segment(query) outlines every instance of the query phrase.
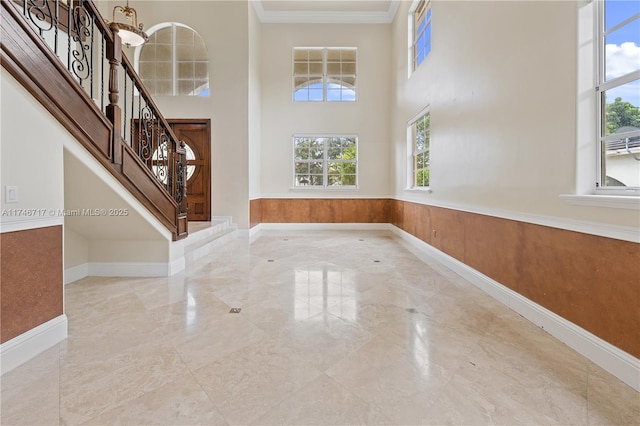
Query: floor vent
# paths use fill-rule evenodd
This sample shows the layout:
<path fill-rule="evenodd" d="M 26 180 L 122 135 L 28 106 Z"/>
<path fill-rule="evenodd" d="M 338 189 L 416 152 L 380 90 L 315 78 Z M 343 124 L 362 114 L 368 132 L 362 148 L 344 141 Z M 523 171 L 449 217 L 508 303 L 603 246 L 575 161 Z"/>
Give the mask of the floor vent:
<path fill-rule="evenodd" d="M 228 312 L 231 313 L 239 313 L 241 312 L 241 308 L 230 308 L 232 309 Z"/>

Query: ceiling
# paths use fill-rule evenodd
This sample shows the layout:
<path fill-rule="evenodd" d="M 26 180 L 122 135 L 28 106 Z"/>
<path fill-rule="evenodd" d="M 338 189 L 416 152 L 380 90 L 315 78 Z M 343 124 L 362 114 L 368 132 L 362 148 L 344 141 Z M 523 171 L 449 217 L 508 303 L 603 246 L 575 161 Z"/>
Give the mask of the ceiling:
<path fill-rule="evenodd" d="M 368 24 L 391 23 L 397 10 L 400 0 L 284 0 L 252 0 L 253 4 L 260 21 L 264 23 L 356 23 Z"/>

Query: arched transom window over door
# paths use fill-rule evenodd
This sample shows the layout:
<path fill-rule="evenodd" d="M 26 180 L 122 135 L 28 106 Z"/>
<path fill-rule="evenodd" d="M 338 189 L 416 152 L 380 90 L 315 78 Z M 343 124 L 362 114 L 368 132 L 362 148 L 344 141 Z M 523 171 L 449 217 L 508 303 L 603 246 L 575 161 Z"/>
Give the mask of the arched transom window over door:
<path fill-rule="evenodd" d="M 185 96 L 209 96 L 208 57 L 206 47 L 203 40 L 197 32 L 184 24 L 176 23 L 163 23 L 149 29 L 149 42 L 139 47 L 135 54 L 136 67 L 143 82 L 152 95 Z"/>

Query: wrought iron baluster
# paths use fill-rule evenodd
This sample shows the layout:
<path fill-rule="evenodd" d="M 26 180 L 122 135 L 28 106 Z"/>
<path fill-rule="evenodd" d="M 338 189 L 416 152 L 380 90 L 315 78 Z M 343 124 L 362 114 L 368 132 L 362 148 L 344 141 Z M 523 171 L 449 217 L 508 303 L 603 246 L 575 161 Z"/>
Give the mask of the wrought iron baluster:
<path fill-rule="evenodd" d="M 179 153 L 176 157 L 176 178 L 177 182 L 176 189 L 175 198 L 180 210 L 181 204 L 183 200 L 184 177 L 185 171 L 182 162 L 182 157 Z"/>
<path fill-rule="evenodd" d="M 80 84 L 82 85 L 83 80 L 89 78 L 90 68 L 87 52 L 89 49 L 89 43 L 84 41 L 91 35 L 88 27 L 90 19 L 86 10 L 83 4 L 84 0 L 80 0 L 79 5 L 73 8 L 73 20 L 75 35 L 73 38 L 77 48 L 72 53 L 74 59 L 70 69 L 79 80 Z"/>
<path fill-rule="evenodd" d="M 71 50 L 72 28 L 72 0 L 68 0 L 67 5 L 67 62 L 67 69 L 71 71 Z"/>
<path fill-rule="evenodd" d="M 141 115 L 142 107 L 142 96 L 140 96 L 138 102 L 138 123 L 137 136 L 138 134 L 137 143 L 139 145 L 135 147 L 138 152 L 139 150 L 140 136 L 141 125 L 142 119 Z M 139 151 L 138 155 L 140 155 Z"/>
<path fill-rule="evenodd" d="M 90 97 L 94 100 L 94 46 L 95 24 L 95 19 L 93 15 L 90 16 L 91 24 L 91 33 L 90 38 L 91 36 L 90 57 Z"/>
<path fill-rule="evenodd" d="M 59 23 L 59 1 L 61 0 L 55 0 L 55 14 L 54 35 L 54 52 L 57 56 L 58 55 L 58 51 Z"/>
<path fill-rule="evenodd" d="M 129 144 L 132 148 L 133 146 L 133 129 L 134 111 L 135 93 L 136 85 L 134 81 L 132 82 L 131 103 L 131 114 L 130 133 L 130 137 Z"/>
<path fill-rule="evenodd" d="M 124 75 L 124 84 L 123 101 L 124 105 L 123 112 L 124 116 L 123 117 L 123 123 L 122 136 L 125 140 L 126 142 L 127 126 L 127 84 L 128 76 L 126 66 L 125 68 L 123 63 Z"/>
<path fill-rule="evenodd" d="M 142 110 L 141 123 L 141 130 L 138 150 L 139 156 L 148 167 L 150 167 L 150 163 L 153 155 L 153 143 L 154 139 L 153 128 L 153 115 L 151 110 L 145 100 L 145 106 Z"/>
<path fill-rule="evenodd" d="M 27 8 L 27 0 L 25 0 L 25 6 L 24 13 L 30 20 L 36 28 L 40 36 L 43 37 L 44 32 L 53 29 L 53 16 L 50 5 L 48 0 L 28 0 L 29 6 Z M 47 17 L 49 21 L 47 25 Z"/>
<path fill-rule="evenodd" d="M 101 90 L 100 96 L 101 102 L 101 109 L 104 113 L 105 110 L 104 99 L 105 98 L 104 93 L 104 80 L 105 82 L 104 73 L 106 56 L 105 53 L 105 36 L 106 35 L 101 32 L 102 35 L 101 40 L 101 61 L 102 65 L 101 70 L 101 86 L 100 90 Z"/>

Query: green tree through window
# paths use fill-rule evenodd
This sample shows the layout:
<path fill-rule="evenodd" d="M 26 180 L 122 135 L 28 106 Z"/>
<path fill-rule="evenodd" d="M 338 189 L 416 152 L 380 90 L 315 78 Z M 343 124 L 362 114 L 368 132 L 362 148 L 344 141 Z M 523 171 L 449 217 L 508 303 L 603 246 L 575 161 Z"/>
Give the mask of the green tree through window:
<path fill-rule="evenodd" d="M 626 101 L 623 101 L 621 97 L 616 97 L 613 103 L 606 104 L 605 110 L 606 112 L 606 135 L 615 134 L 619 128 L 626 127 L 633 127 L 640 128 L 640 108 Z"/>
<path fill-rule="evenodd" d="M 357 186 L 357 137 L 347 136 L 315 137 L 299 136 L 294 138 L 294 163 L 295 175 L 294 186 L 330 187 L 343 186 Z"/>
<path fill-rule="evenodd" d="M 430 114 L 426 113 L 419 118 L 412 124 L 413 146 L 413 187 L 419 188 L 422 187 L 428 187 L 430 183 L 430 172 L 429 168 L 430 162 Z"/>

